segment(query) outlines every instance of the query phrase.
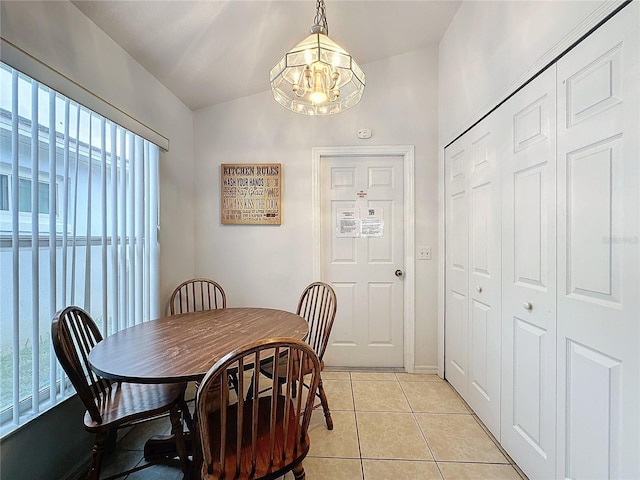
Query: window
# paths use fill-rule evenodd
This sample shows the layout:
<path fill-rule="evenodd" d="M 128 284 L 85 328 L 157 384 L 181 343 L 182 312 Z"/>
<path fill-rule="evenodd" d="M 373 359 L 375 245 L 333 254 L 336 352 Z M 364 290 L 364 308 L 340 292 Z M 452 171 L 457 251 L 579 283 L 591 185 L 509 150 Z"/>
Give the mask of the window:
<path fill-rule="evenodd" d="M 32 213 L 32 183 L 31 179 L 25 178 L 19 178 L 18 183 L 18 212 Z M 11 195 L 10 188 L 10 175 L 0 174 L 0 211 L 11 211 L 10 202 Z M 38 195 L 39 206 L 38 213 L 46 215 L 50 214 L 50 206 L 49 202 L 50 188 L 50 184 L 45 181 L 38 181 L 39 190 Z"/>
<path fill-rule="evenodd" d="M 9 195 L 8 186 L 9 184 L 8 179 L 8 175 L 4 175 L 0 174 L 0 211 L 9 211 Z"/>
<path fill-rule="evenodd" d="M 2 277 L 0 292 L 0 433 L 4 435 L 74 393 L 51 348 L 50 323 L 56 311 L 70 304 L 81 306 L 93 316 L 105 336 L 126 327 L 158 316 L 157 277 L 159 250 L 157 242 L 158 214 L 158 147 L 0 62 L 0 237 L 0 270 Z"/>
<path fill-rule="evenodd" d="M 19 195 L 18 210 L 21 212 L 32 212 L 32 206 L 31 202 L 32 198 L 32 180 L 20 178 L 19 181 Z M 38 182 L 39 192 L 37 196 L 38 200 L 38 214 L 50 214 L 49 197 L 49 184 L 42 182 Z"/>

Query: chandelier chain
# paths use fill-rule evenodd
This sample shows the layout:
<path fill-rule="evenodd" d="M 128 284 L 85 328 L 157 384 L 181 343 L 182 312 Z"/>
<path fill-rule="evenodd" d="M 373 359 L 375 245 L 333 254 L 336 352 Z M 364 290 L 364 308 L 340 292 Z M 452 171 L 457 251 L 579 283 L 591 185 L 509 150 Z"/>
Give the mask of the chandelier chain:
<path fill-rule="evenodd" d="M 314 25 L 321 25 L 325 31 L 328 37 L 328 25 L 326 17 L 326 9 L 324 0 L 316 0 L 316 15 L 314 19 Z"/>

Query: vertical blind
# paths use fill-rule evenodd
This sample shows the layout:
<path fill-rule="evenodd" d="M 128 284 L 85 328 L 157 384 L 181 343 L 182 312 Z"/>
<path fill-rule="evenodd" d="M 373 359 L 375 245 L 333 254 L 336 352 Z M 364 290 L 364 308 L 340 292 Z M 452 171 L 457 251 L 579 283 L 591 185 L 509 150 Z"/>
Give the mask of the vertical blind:
<path fill-rule="evenodd" d="M 90 313 L 105 336 L 159 315 L 158 286 L 158 147 L 6 65 L 0 62 L 0 283 L 0 432 L 4 435 L 74 392 L 51 349 L 50 324 L 56 311 L 68 305 L 79 305 Z"/>

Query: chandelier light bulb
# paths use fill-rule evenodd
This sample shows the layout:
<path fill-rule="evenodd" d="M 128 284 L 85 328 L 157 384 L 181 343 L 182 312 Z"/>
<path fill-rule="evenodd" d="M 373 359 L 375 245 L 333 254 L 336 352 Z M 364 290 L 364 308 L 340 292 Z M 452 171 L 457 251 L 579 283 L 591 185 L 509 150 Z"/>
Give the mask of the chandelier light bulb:
<path fill-rule="evenodd" d="M 310 93 L 309 98 L 312 103 L 316 105 L 322 104 L 328 101 L 329 97 L 323 90 L 320 85 L 316 84 L 313 91 Z"/>

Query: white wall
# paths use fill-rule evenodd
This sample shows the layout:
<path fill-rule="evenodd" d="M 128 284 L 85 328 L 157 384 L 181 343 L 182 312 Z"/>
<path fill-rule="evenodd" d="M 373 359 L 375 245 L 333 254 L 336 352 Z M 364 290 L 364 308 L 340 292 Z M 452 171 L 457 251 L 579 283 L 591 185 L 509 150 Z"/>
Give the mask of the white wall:
<path fill-rule="evenodd" d="M 196 219 L 195 236 L 196 274 L 214 277 L 224 285 L 229 304 L 233 306 L 255 305 L 294 309 L 302 288 L 312 281 L 312 247 L 311 174 L 312 146 L 386 145 L 415 144 L 415 245 L 432 245 L 436 256 L 437 232 L 437 49 L 433 47 L 408 53 L 362 66 L 367 76 L 367 86 L 361 103 L 347 112 L 327 117 L 307 117 L 292 113 L 275 102 L 270 91 L 200 110 L 194 113 Z M 283 164 L 283 220 L 281 226 L 233 226 L 220 224 L 220 163 L 278 162 Z M 437 361 L 436 343 L 437 323 L 437 262 L 416 261 L 416 305 L 415 362 L 417 369 L 433 367 Z M 359 140 L 355 134 L 359 128 L 370 128 L 374 136 L 368 140 Z"/>
<path fill-rule="evenodd" d="M 161 155 L 160 169 L 161 247 L 161 298 L 167 300 L 174 286 L 194 273 L 193 229 L 194 223 L 192 186 L 193 182 L 193 131 L 192 112 L 69 2 L 17 2 L 1 0 L 1 36 L 39 60 L 161 133 L 170 140 L 170 151 Z M 8 478 L 64 478 L 60 467 L 69 468 L 68 461 L 61 463 L 61 459 L 79 460 L 78 451 L 85 451 L 89 455 L 91 438 L 82 428 L 82 408 L 76 398 L 54 408 L 55 414 L 38 417 L 2 440 L 2 476 Z M 66 423 L 73 422 L 64 436 L 59 424 L 62 417 Z M 42 432 L 57 432 L 51 435 L 43 435 Z M 33 452 L 48 452 L 41 455 Z M 31 448 L 20 448 L 28 444 Z"/>
<path fill-rule="evenodd" d="M 439 50 L 439 116 L 440 144 L 445 145 L 477 119 L 488 111 L 574 42 L 622 2 L 594 0 L 583 1 L 565 0 L 535 1 L 464 1 L 440 43 Z"/>
<path fill-rule="evenodd" d="M 193 167 L 193 135 L 192 112 L 160 83 L 72 4 L 66 1 L 23 2 L 3 0 L 0 4 L 2 8 L 0 35 L 4 38 L 42 62 L 168 138 L 170 143 L 169 151 L 161 155 L 160 169 L 161 249 L 161 299 L 168 299 L 174 286 L 193 274 L 194 254 L 192 233 L 194 220 L 192 191 Z"/>

